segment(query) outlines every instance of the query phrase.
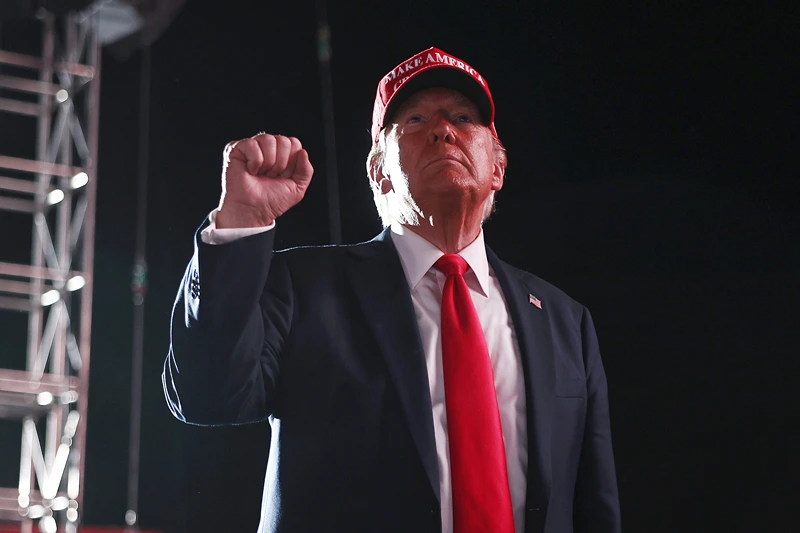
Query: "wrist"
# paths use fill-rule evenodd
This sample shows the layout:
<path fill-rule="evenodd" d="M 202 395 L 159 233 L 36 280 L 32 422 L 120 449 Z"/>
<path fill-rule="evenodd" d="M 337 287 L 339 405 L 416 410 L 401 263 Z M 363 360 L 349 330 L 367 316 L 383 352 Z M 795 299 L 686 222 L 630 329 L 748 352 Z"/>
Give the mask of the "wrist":
<path fill-rule="evenodd" d="M 221 206 L 217 211 L 214 222 L 218 229 L 247 228 L 252 228 L 267 227 L 274 223 L 274 219 L 265 214 L 246 209 Z"/>

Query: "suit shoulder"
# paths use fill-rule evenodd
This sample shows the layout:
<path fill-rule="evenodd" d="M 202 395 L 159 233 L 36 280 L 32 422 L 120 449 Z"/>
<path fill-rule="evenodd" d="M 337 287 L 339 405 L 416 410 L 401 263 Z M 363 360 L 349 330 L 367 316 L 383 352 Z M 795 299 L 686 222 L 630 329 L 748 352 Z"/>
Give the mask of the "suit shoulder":
<path fill-rule="evenodd" d="M 372 249 L 381 246 L 382 243 L 372 240 L 353 244 L 300 246 L 277 250 L 274 254 L 293 267 L 301 267 L 304 265 L 316 266 L 325 265 L 347 261 L 348 257 L 366 254 Z"/>

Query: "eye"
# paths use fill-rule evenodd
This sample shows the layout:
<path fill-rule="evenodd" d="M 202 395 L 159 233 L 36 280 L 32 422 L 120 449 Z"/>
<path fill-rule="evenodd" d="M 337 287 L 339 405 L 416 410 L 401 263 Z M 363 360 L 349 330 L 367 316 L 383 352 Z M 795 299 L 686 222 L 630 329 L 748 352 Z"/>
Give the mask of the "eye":
<path fill-rule="evenodd" d="M 471 123 L 472 119 L 469 115 L 465 114 L 462 114 L 457 117 L 458 122 L 465 123 Z"/>
<path fill-rule="evenodd" d="M 422 119 L 420 115 L 411 115 L 406 121 L 406 123 L 411 124 L 415 124 L 420 123 Z"/>

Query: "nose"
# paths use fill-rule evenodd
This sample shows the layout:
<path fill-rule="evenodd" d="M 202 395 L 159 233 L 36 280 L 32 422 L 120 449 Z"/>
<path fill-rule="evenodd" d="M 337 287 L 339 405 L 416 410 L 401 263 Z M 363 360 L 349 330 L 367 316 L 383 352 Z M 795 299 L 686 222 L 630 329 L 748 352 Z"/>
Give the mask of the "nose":
<path fill-rule="evenodd" d="M 456 134 L 456 130 L 452 123 L 445 117 L 441 115 L 437 115 L 432 121 L 430 129 L 430 135 L 431 141 L 435 143 L 442 142 L 452 144 L 455 142 Z"/>

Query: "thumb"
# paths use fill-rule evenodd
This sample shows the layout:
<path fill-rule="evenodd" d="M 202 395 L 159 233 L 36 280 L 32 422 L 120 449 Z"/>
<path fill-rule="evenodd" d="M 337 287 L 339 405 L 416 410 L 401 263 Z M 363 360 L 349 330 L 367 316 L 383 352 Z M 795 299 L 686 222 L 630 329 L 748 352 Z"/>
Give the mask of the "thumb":
<path fill-rule="evenodd" d="M 308 154 L 305 149 L 301 149 L 297 154 L 297 159 L 293 179 L 296 183 L 304 188 L 307 187 L 313 175 L 314 169 L 310 162 Z"/>

